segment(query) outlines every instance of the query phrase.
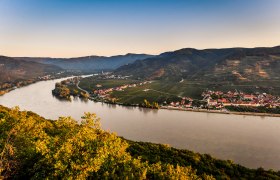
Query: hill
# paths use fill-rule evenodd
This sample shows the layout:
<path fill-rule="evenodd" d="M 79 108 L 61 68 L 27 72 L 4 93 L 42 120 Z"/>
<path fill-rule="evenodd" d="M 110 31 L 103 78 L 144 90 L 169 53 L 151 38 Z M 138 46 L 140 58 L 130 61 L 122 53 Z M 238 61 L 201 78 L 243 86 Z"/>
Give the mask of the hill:
<path fill-rule="evenodd" d="M 163 145 L 149 143 L 128 141 L 115 135 L 115 134 L 101 129 L 100 121 L 95 114 L 85 113 L 80 124 L 70 117 L 62 117 L 55 121 L 47 120 L 30 111 L 21 111 L 17 108 L 10 109 L 0 105 L 0 150 L 1 154 L 0 167 L 0 178 L 5 179 L 117 179 L 213 179 L 279 179 L 279 173 L 272 170 L 267 171 L 261 168 L 257 169 L 251 169 L 235 164 L 231 161 L 218 160 L 208 155 L 204 155 L 185 150 L 180 150 Z"/>
<path fill-rule="evenodd" d="M 225 81 L 230 82 L 251 82 L 256 80 L 271 81 L 280 81 L 280 46 L 276 47 L 268 48 L 240 48 L 218 49 L 210 49 L 200 50 L 188 48 L 179 50 L 172 52 L 163 53 L 163 54 L 143 60 L 139 60 L 131 64 L 125 65 L 119 68 L 115 71 L 117 74 L 128 75 L 132 75 L 136 78 L 155 79 L 166 79 L 179 80 L 183 79 L 199 81 L 204 81 L 221 82 Z"/>
<path fill-rule="evenodd" d="M 155 82 L 145 89 L 150 89 L 171 94 L 175 96 L 186 96 L 198 99 L 201 99 L 201 93 L 208 89 L 225 92 L 239 90 L 248 93 L 268 93 L 274 95 L 280 95 L 280 46 L 269 48 L 239 48 L 217 49 L 210 49 L 200 50 L 188 48 L 179 50 L 172 52 L 167 52 L 154 57 L 132 63 L 119 68 L 113 73 L 120 75 L 130 76 L 135 79 L 146 80 L 152 80 Z M 141 94 L 137 94 L 138 99 L 145 98 L 153 101 L 156 99 L 148 97 L 140 90 Z M 167 97 L 162 93 L 156 96 L 152 95 L 158 99 L 162 99 L 160 96 L 164 95 L 163 101 Z M 140 101 L 131 96 L 130 101 L 134 103 Z M 134 92 L 123 92 L 127 95 L 133 95 Z M 122 98 L 118 95 L 117 97 Z"/>
<path fill-rule="evenodd" d="M 18 60 L 13 58 L 4 56 L 0 56 L 0 83 L 7 82 L 11 82 L 29 79 L 35 78 L 39 76 L 42 76 L 49 73 L 61 71 L 62 69 L 56 66 L 52 65 L 48 65 L 35 62 L 31 62 L 22 60 Z"/>
<path fill-rule="evenodd" d="M 71 70 L 79 70 L 85 72 L 92 71 L 109 70 L 113 70 L 123 65 L 124 65 L 135 62 L 136 60 L 140 60 L 152 57 L 152 55 L 142 54 L 127 54 L 125 55 L 120 55 L 108 57 L 102 56 L 89 56 L 73 58 L 39 58 L 25 57 L 21 57 L 17 58 L 17 59 L 35 62 L 39 62 L 44 64 L 48 64 L 55 65 L 64 69 Z"/>

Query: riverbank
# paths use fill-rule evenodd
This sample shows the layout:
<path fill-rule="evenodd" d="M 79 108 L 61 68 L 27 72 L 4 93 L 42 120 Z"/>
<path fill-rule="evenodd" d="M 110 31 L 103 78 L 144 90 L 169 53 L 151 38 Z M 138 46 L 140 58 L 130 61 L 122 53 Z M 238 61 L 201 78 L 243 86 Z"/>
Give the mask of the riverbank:
<path fill-rule="evenodd" d="M 34 79 L 30 79 L 24 80 L 17 82 L 12 82 L 9 84 L 10 88 L 0 89 L 0 96 L 2 96 L 14 90 L 19 88 L 28 86 L 34 84 L 38 82 L 45 81 L 53 80 L 63 78 L 67 78 L 75 76 L 77 76 L 81 75 L 80 73 L 76 72 L 63 72 L 65 73 L 52 74 L 41 77 L 38 77 Z"/>
<path fill-rule="evenodd" d="M 138 96 L 138 93 L 150 91 L 153 89 L 148 89 L 144 87 L 136 91 L 130 90 L 134 92 L 133 97 L 130 95 L 126 97 L 122 95 L 118 94 L 119 93 L 126 92 L 127 89 L 123 91 L 115 90 L 111 90 L 118 87 L 108 87 L 103 91 L 104 93 L 99 94 L 94 92 L 94 94 L 89 92 L 87 87 L 85 86 L 85 82 L 82 83 L 83 87 L 80 86 L 81 79 L 76 85 L 77 90 L 84 92 L 88 95 L 88 99 L 92 100 L 96 102 L 101 102 L 111 104 L 115 104 L 124 106 L 141 107 L 155 109 L 164 109 L 184 111 L 200 112 L 213 113 L 227 114 L 242 115 L 257 116 L 261 116 L 280 117 L 280 107 L 270 107 L 266 104 L 262 106 L 250 107 L 252 106 L 226 106 L 222 108 L 220 107 L 216 108 L 211 105 L 208 110 L 207 107 L 199 108 L 202 104 L 196 103 L 201 100 L 196 100 L 194 107 L 188 107 L 192 103 L 188 103 L 186 108 L 182 106 L 178 107 L 177 104 L 180 104 L 180 101 L 177 102 L 169 105 L 168 106 L 169 102 L 165 103 L 167 105 L 163 105 L 164 103 L 161 103 L 161 105 L 158 105 L 159 102 L 153 100 L 149 102 L 148 99 L 155 99 L 156 95 L 150 94 L 150 93 L 145 96 Z M 99 80 L 96 80 L 99 82 L 92 82 L 88 80 L 86 83 L 91 87 L 99 86 L 103 88 L 103 85 L 107 85 L 106 83 Z M 129 101 L 134 97 L 138 97 L 137 101 Z M 152 106 L 153 103 L 157 104 L 157 106 Z M 183 99 L 183 101 L 187 101 L 190 99 Z M 112 91 L 107 92 L 107 88 Z M 192 101 L 192 99 L 189 100 Z M 158 92 L 160 91 L 155 91 Z M 164 92 L 159 92 L 162 93 Z"/>
<path fill-rule="evenodd" d="M 24 87 L 35 83 L 43 80 L 31 80 L 33 81 L 29 81 L 23 84 L 19 85 L 13 85 L 12 87 L 4 89 L 0 89 L 0 96 L 2 96 L 8 93 L 13 90 L 14 90 L 18 88 Z"/>
<path fill-rule="evenodd" d="M 241 115 L 252 116 L 271 117 L 280 117 L 280 114 L 266 113 L 247 112 L 242 112 L 223 110 L 219 110 L 203 109 L 199 108 L 195 109 L 191 108 L 184 108 L 168 106 L 161 106 L 158 108 L 147 108 L 150 109 L 161 109 L 174 110 L 181 111 L 200 112 L 209 113 L 224 114 Z M 137 105 L 139 104 L 126 104 L 115 102 L 114 103 L 106 101 L 103 101 L 99 99 L 92 97 L 89 96 L 88 99 L 95 102 L 100 102 L 108 104 L 113 104 L 121 106 L 133 107 L 137 107 L 146 108 L 148 107 L 144 107 Z M 84 89 L 83 89 L 80 87 L 79 86 L 80 80 L 76 85 L 77 88 L 82 91 L 88 94 L 89 95 L 90 93 Z"/>
<path fill-rule="evenodd" d="M 164 106 L 159 109 L 175 110 L 182 111 L 201 112 L 209 113 L 226 114 L 240 115 L 253 116 L 261 116 L 276 117 L 280 117 L 280 114 L 263 113 L 244 112 L 227 111 L 217 110 L 198 109 L 191 109 L 172 107 L 166 107 Z"/>
<path fill-rule="evenodd" d="M 88 99 L 94 102 L 99 102 L 108 104 L 112 104 L 121 106 L 130 107 L 138 107 L 150 109 L 159 110 L 163 109 L 168 110 L 182 111 L 197 112 L 209 113 L 222 114 L 242 115 L 251 116 L 269 117 L 280 117 L 280 114 L 264 113 L 246 112 L 227 111 L 221 110 L 200 109 L 184 108 L 175 107 L 167 106 L 161 106 L 161 107 L 157 109 L 158 108 L 149 108 L 140 106 L 136 104 L 135 105 L 131 105 L 119 103 L 113 103 L 100 100 L 98 100 L 95 98 L 89 97 Z"/>

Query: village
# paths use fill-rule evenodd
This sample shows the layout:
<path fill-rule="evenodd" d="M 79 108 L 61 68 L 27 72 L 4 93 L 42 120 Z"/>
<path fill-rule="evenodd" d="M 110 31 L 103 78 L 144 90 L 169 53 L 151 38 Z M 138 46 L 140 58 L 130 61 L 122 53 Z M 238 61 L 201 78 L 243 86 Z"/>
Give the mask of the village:
<path fill-rule="evenodd" d="M 181 102 L 172 102 L 166 106 L 169 106 L 167 107 L 188 108 L 197 108 L 206 109 L 225 110 L 225 107 L 229 106 L 240 107 L 260 107 L 275 108 L 279 108 L 280 106 L 280 97 L 265 93 L 256 93 L 248 94 L 237 90 L 233 92 L 229 91 L 225 93 L 221 91 L 217 91 L 207 90 L 206 91 L 202 93 L 202 100 L 195 100 L 191 98 L 185 97 L 182 98 Z"/>
<path fill-rule="evenodd" d="M 134 88 L 132 87 L 142 86 L 149 83 L 152 83 L 152 81 L 145 81 L 143 82 L 130 84 L 126 84 L 121 86 L 114 87 L 112 88 L 102 89 L 102 85 L 100 84 L 98 84 L 96 85 L 97 89 L 95 90 L 93 90 L 93 94 L 100 98 L 103 98 L 110 99 L 110 93 L 114 91 L 123 91 L 128 88 Z"/>

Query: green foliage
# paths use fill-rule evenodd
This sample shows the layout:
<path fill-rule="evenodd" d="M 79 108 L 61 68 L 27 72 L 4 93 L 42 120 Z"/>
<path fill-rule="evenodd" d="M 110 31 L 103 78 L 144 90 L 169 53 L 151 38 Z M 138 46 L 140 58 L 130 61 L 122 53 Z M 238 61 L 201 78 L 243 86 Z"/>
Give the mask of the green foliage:
<path fill-rule="evenodd" d="M 127 104 L 139 104 L 143 103 L 143 99 L 147 99 L 150 102 L 158 102 L 159 104 L 163 104 L 164 102 L 168 102 L 166 103 L 181 101 L 181 98 L 177 96 L 188 96 L 191 94 L 195 93 L 200 99 L 200 94 L 198 94 L 197 89 L 197 85 L 194 89 L 188 84 L 181 83 L 169 81 L 158 81 L 156 80 L 151 83 L 148 83 L 144 85 L 130 88 L 124 89 L 124 91 L 115 91 L 110 95 L 113 97 L 117 98 L 119 102 Z"/>

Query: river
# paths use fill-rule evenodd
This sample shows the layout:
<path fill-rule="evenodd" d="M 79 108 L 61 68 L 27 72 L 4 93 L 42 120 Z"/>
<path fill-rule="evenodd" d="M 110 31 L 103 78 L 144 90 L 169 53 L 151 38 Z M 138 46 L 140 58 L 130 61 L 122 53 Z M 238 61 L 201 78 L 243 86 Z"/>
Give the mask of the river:
<path fill-rule="evenodd" d="M 105 104 L 89 101 L 83 101 L 75 98 L 72 102 L 59 100 L 52 95 L 51 90 L 54 89 L 55 83 L 61 81 L 61 79 L 57 80 L 43 81 L 11 91 L 0 98 L 0 104 L 9 107 L 19 106 L 23 110 L 31 110 L 46 118 L 52 119 L 56 119 L 60 116 L 71 116 L 79 121 L 84 112 L 94 112 L 100 117 L 103 129 L 115 132 L 119 135 L 132 140 L 168 144 L 174 147 L 188 149 L 197 152 L 209 154 L 217 158 L 228 159 L 245 166 L 252 168 L 262 167 L 268 169 L 280 170 L 280 117 L 266 117 L 224 114 L 207 113 L 167 110 L 156 110 Z"/>

